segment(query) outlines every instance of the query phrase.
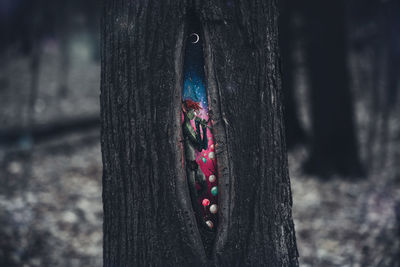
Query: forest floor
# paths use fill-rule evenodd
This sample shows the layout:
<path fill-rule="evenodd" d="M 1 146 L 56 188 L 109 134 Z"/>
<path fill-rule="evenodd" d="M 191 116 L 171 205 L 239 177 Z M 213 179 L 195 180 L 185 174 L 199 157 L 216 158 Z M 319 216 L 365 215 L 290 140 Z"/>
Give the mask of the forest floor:
<path fill-rule="evenodd" d="M 0 180 L 0 226 L 0 266 L 102 266 L 102 213 L 101 190 L 101 161 L 99 137 L 96 131 L 84 135 L 70 136 L 35 147 L 31 154 L 22 151 L 11 153 L 3 157 Z M 337 178 L 333 178 L 326 181 L 300 173 L 299 161 L 305 154 L 304 149 L 299 149 L 294 153 L 290 153 L 291 179 L 294 202 L 293 211 L 301 266 L 393 266 L 398 259 L 399 243 L 399 222 L 394 209 L 400 202 L 400 185 L 382 174 L 354 182 Z"/>
<path fill-rule="evenodd" d="M 393 177 L 393 165 L 383 171 L 354 181 L 340 177 L 317 177 L 305 175 L 301 170 L 302 159 L 306 153 L 305 149 L 301 148 L 289 155 L 289 162 L 294 206 L 293 207 L 293 215 L 295 222 L 296 234 L 301 266 L 399 266 L 400 238 L 400 222 L 399 218 L 400 206 L 400 182 Z"/>
<path fill-rule="evenodd" d="M 69 134 L 34 144 L 19 143 L 0 147 L 0 266 L 102 266 L 102 240 L 101 155 L 98 128 L 89 131 Z M 294 205 L 293 210 L 301 266 L 399 266 L 400 229 L 400 184 L 395 160 L 389 156 L 382 168 L 372 171 L 369 175 L 354 181 L 340 177 L 315 177 L 302 174 L 301 166 L 307 155 L 307 148 L 301 147 L 289 153 L 289 162 Z M 73 61 L 69 81 L 80 81 L 72 86 L 66 97 L 60 98 L 57 92 L 57 81 L 51 77 L 57 77 L 55 54 L 50 45 L 47 52 L 48 57 L 40 78 L 40 89 L 34 110 L 37 123 L 46 123 L 71 117 L 98 113 L 98 64 Z M 0 82 L 8 84 L 0 93 L 3 104 L 0 108 L 1 129 L 25 123 L 26 112 L 19 110 L 27 101 L 28 93 L 17 88 L 28 88 L 29 78 L 26 60 L 15 60 L 1 70 Z M 393 139 L 390 144 L 393 151 L 400 151 L 400 142 Z M 12 77 L 7 82 L 4 77 Z"/>

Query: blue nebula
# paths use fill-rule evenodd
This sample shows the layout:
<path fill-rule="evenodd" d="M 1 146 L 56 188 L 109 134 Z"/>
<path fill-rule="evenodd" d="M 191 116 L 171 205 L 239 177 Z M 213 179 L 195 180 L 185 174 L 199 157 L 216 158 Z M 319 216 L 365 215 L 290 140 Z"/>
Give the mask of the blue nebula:
<path fill-rule="evenodd" d="M 207 93 L 205 85 L 204 60 L 202 46 L 202 42 L 201 37 L 197 43 L 192 43 L 192 39 L 188 35 L 187 42 L 185 51 L 184 72 L 184 86 L 183 90 L 182 99 L 185 100 L 190 99 L 196 102 L 200 102 L 203 110 L 208 111 L 208 106 Z"/>

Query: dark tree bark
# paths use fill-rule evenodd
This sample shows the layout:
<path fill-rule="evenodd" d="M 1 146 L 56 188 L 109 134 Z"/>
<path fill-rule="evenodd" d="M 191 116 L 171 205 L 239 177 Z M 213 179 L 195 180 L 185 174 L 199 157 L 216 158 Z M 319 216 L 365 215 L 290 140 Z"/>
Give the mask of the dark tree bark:
<path fill-rule="evenodd" d="M 294 148 L 297 145 L 305 142 L 306 136 L 303 128 L 300 123 L 297 110 L 297 105 L 295 95 L 295 89 L 296 87 L 294 83 L 295 67 L 293 56 L 295 37 L 293 22 L 293 17 L 297 8 L 296 1 L 285 0 L 281 1 L 281 13 L 279 21 L 280 37 L 280 44 L 282 59 L 282 84 L 284 99 L 283 97 L 284 108 L 284 116 L 286 128 L 286 141 L 288 149 Z"/>
<path fill-rule="evenodd" d="M 104 266 L 298 266 L 294 227 L 291 213 L 292 199 L 289 180 L 282 113 L 277 24 L 277 9 L 275 1 L 249 1 L 239 0 L 222 3 L 218 1 L 199 1 L 192 3 L 182 0 L 148 1 L 106 0 L 104 8 L 102 27 L 101 123 L 102 127 L 104 229 Z M 205 68 L 210 109 L 214 112 L 213 132 L 216 144 L 219 178 L 219 223 L 211 257 L 207 258 L 194 217 L 185 175 L 181 127 L 181 100 L 184 42 L 187 32 L 187 15 L 192 7 L 203 25 Z"/>
<path fill-rule="evenodd" d="M 322 175 L 341 174 L 346 176 L 361 175 L 361 166 L 359 158 L 355 130 L 352 95 L 350 90 L 347 63 L 347 55 L 345 25 L 345 0 L 325 2 L 325 1 L 314 0 L 308 1 L 307 14 L 309 31 L 308 56 L 308 61 L 310 74 L 311 94 L 312 131 L 313 135 L 312 142 L 311 156 L 306 166 L 306 171 Z"/>

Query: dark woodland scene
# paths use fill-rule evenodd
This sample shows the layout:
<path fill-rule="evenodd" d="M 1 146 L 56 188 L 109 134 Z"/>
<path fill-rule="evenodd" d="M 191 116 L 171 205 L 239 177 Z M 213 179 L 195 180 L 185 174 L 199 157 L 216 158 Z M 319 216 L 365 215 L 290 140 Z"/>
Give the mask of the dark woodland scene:
<path fill-rule="evenodd" d="M 29 266 L 354 266 L 400 266 L 400 2 L 396 0 L 301 1 L 267 0 L 262 3 L 242 0 L 210 1 L 51 0 L 0 0 L 0 267 Z"/>

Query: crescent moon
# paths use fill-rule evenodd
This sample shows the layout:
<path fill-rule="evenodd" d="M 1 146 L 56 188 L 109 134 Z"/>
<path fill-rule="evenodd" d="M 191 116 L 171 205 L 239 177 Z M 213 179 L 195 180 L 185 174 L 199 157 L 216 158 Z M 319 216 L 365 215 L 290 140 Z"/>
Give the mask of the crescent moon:
<path fill-rule="evenodd" d="M 192 35 L 196 36 L 196 39 L 193 43 L 192 41 L 193 44 L 198 43 L 199 39 L 199 35 L 197 33 L 193 33 L 189 36 L 194 36 Z"/>

